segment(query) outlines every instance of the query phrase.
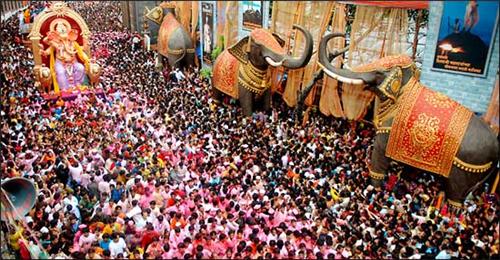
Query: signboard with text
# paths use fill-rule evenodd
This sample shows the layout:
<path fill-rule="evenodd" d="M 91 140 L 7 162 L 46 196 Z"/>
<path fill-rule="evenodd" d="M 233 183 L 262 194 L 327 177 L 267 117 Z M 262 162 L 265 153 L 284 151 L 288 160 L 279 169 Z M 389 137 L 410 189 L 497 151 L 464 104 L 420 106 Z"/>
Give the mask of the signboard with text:
<path fill-rule="evenodd" d="M 243 16 L 242 18 L 243 28 L 249 30 L 251 30 L 257 28 L 262 28 L 263 26 L 263 2 L 261 1 L 241 1 Z"/>
<path fill-rule="evenodd" d="M 484 77 L 486 73 L 489 59 L 490 58 L 498 20 L 498 11 L 499 3 L 496 1 L 492 2 L 478 1 L 445 1 L 443 9 L 432 69 L 443 71 Z"/>
<path fill-rule="evenodd" d="M 214 47 L 214 4 L 212 3 L 203 2 L 201 5 L 201 18 L 202 30 L 203 52 L 203 62 L 210 64 L 212 63 L 211 58 L 211 54 Z"/>

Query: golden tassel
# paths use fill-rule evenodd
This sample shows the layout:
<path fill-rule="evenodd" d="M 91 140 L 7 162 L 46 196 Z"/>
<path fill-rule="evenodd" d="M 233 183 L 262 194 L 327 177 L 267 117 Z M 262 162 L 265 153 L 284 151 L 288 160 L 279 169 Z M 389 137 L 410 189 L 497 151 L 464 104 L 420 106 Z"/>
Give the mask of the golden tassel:
<path fill-rule="evenodd" d="M 55 69 L 54 51 L 51 47 L 50 54 L 50 70 L 52 74 L 53 84 L 54 88 L 54 92 L 57 94 L 60 92 L 59 87 L 57 80 Z"/>

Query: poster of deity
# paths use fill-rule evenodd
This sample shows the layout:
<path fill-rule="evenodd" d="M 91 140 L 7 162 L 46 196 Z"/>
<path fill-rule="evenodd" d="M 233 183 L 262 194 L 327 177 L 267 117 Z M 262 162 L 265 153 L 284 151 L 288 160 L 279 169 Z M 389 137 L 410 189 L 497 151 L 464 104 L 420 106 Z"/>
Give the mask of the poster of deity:
<path fill-rule="evenodd" d="M 214 33 L 213 29 L 214 17 L 214 7 L 213 3 L 208 3 L 202 2 L 202 30 L 203 52 L 203 59 L 205 63 L 210 64 L 212 63 L 211 58 L 211 54 L 214 47 Z"/>
<path fill-rule="evenodd" d="M 261 1 L 242 1 L 243 23 L 243 28 L 249 30 L 251 30 L 257 28 L 262 28 L 263 26 L 263 2 Z"/>
<path fill-rule="evenodd" d="M 476 76 L 485 76 L 488 66 L 488 62 L 491 55 L 496 28 L 498 21 L 498 10 L 499 4 L 496 0 L 491 2 L 485 1 L 445 1 L 444 3 L 436 49 L 432 69 L 437 70 Z"/>

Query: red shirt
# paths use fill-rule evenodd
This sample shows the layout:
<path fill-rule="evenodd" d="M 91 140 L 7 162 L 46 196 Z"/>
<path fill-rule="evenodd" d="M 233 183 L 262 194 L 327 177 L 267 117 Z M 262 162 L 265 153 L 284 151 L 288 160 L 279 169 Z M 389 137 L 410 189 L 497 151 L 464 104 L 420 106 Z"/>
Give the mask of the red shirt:
<path fill-rule="evenodd" d="M 31 259 L 31 256 L 29 251 L 26 246 L 24 241 L 20 240 L 19 242 L 20 250 L 21 259 Z"/>
<path fill-rule="evenodd" d="M 159 238 L 160 236 L 160 235 L 157 231 L 151 230 L 147 231 L 146 231 L 143 236 L 141 242 L 141 247 L 144 249 L 146 249 L 146 246 L 153 242 L 153 240 L 155 237 Z"/>

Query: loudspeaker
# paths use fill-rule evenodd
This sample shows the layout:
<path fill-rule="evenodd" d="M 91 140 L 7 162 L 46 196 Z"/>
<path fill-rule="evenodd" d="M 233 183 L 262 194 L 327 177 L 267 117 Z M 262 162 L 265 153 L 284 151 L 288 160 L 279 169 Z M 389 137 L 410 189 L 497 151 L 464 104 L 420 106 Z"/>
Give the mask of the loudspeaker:
<path fill-rule="evenodd" d="M 36 201 L 37 192 L 34 183 L 28 179 L 20 177 L 15 177 L 2 182 L 1 185 L 0 202 L 1 200 L 1 220 L 5 221 L 9 219 L 20 219 L 26 215 L 33 207 Z M 18 213 L 16 215 L 15 209 Z"/>

